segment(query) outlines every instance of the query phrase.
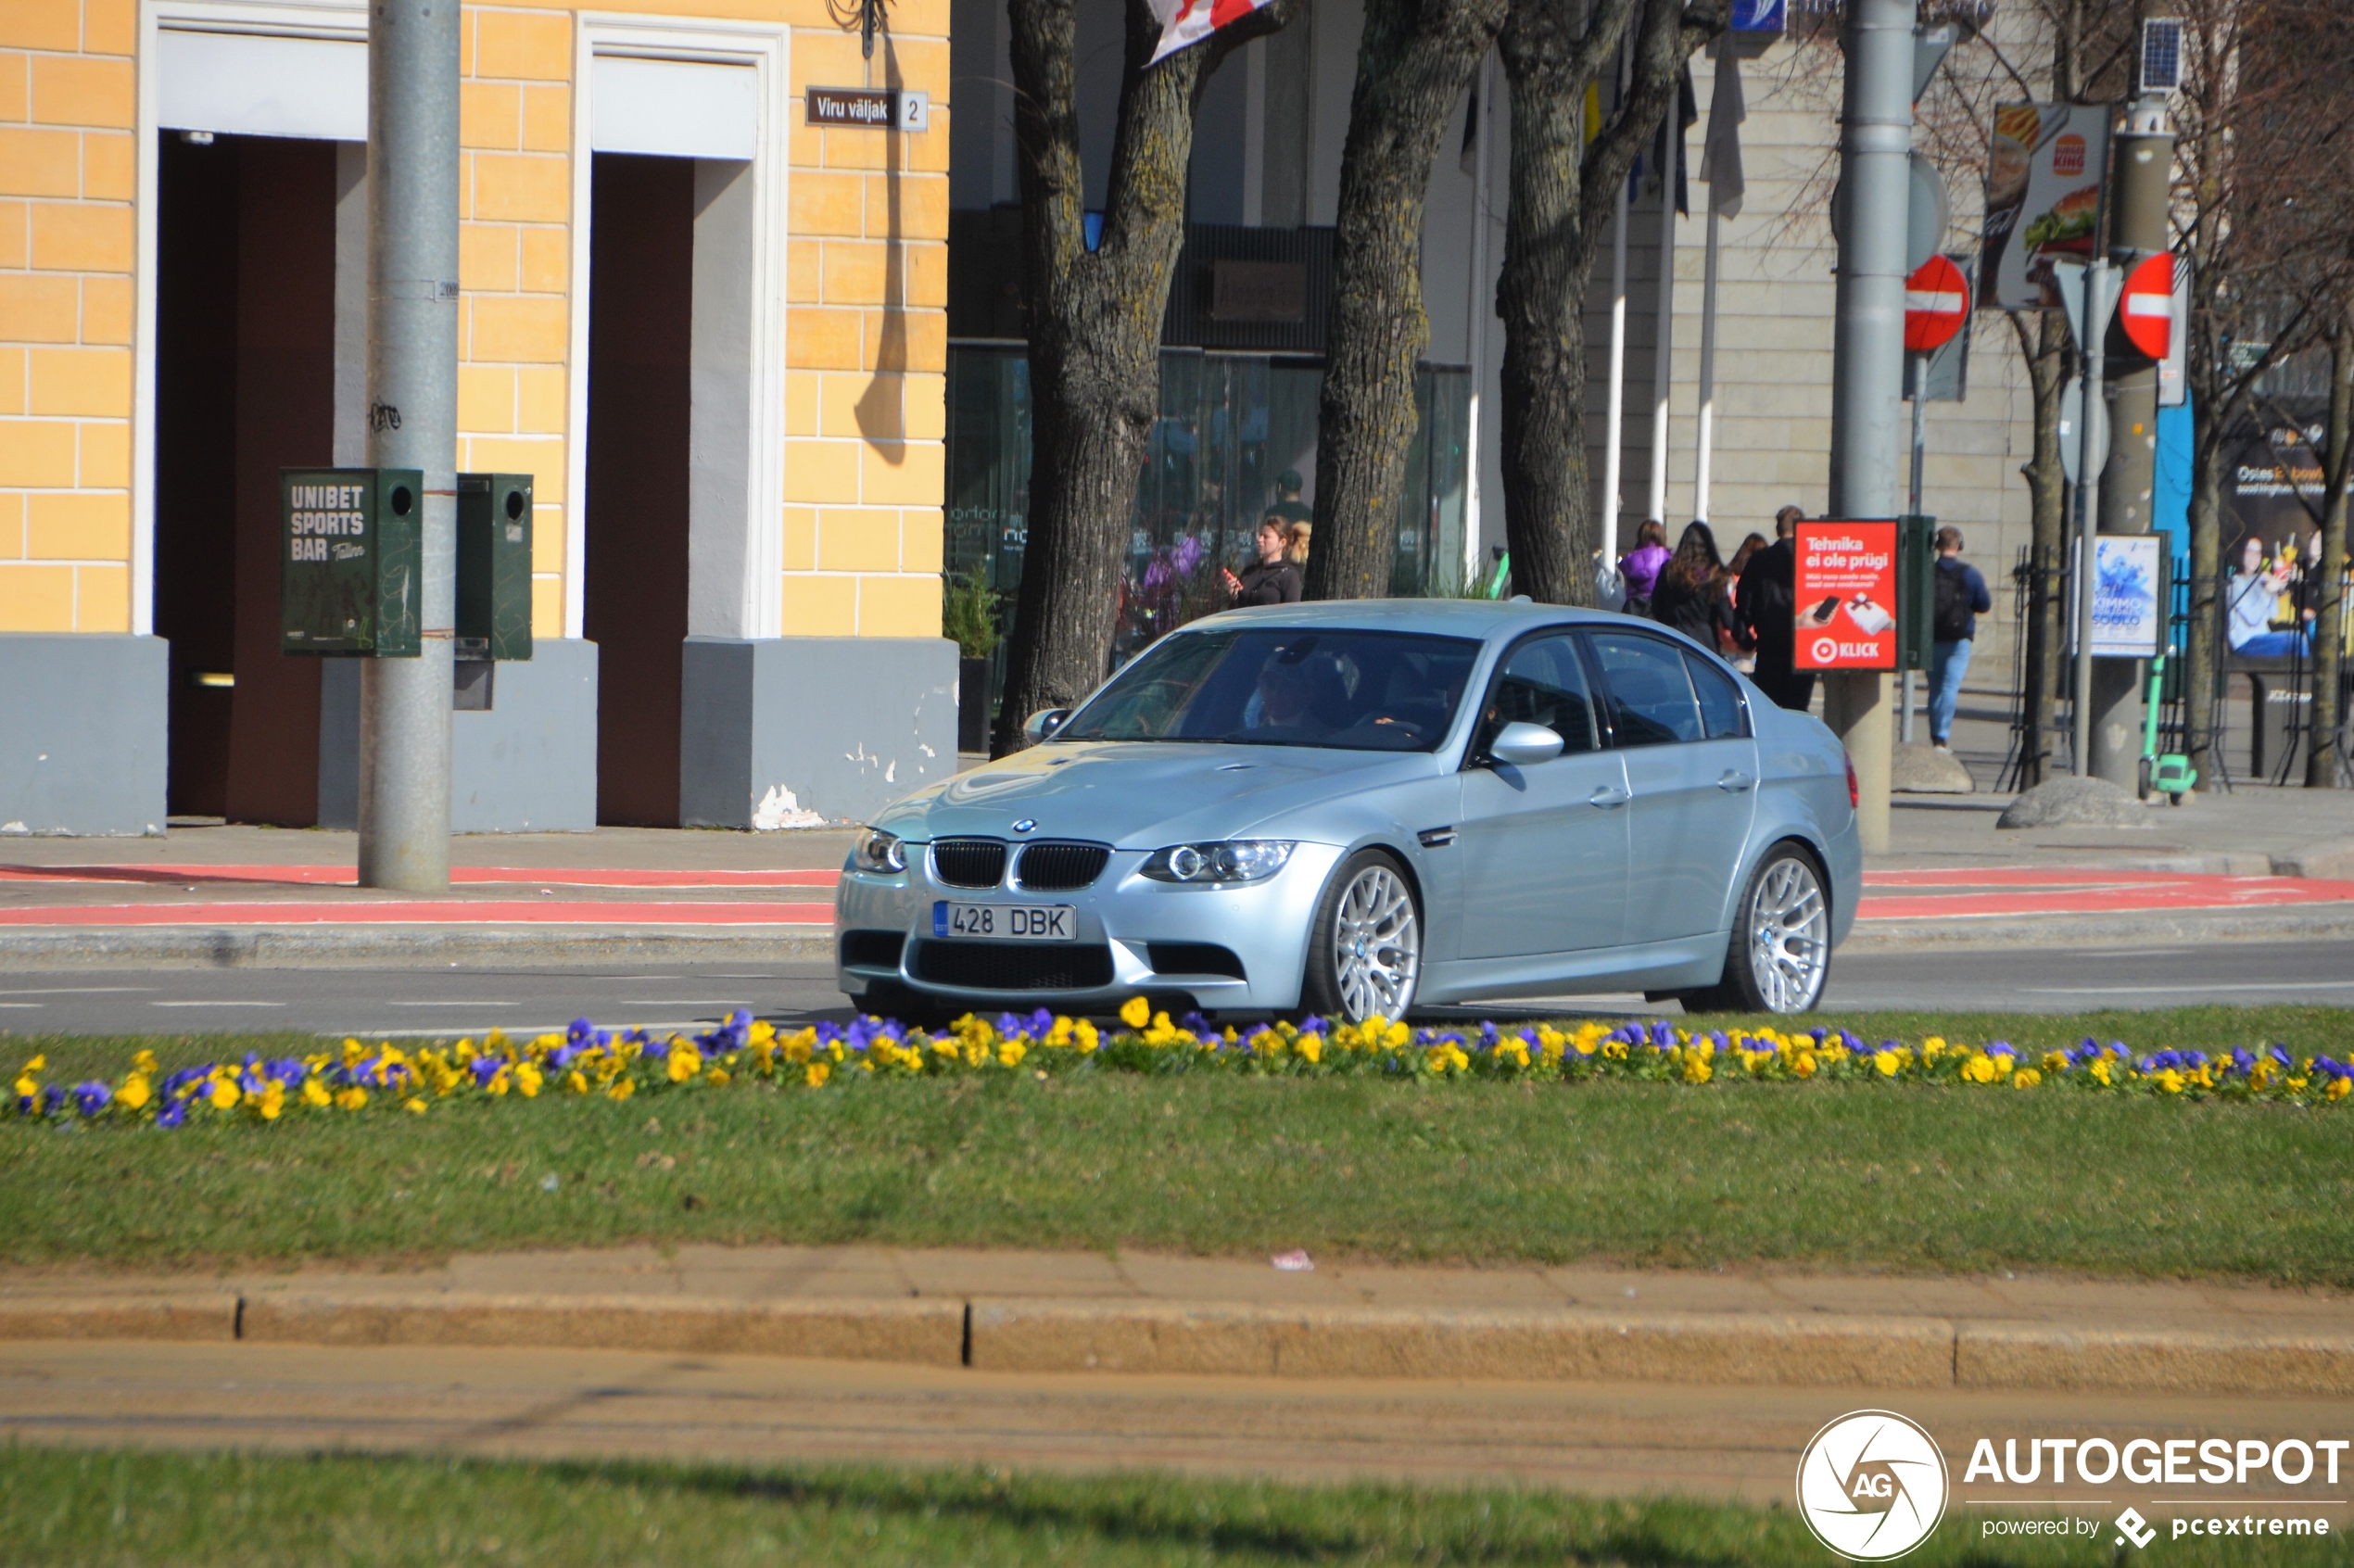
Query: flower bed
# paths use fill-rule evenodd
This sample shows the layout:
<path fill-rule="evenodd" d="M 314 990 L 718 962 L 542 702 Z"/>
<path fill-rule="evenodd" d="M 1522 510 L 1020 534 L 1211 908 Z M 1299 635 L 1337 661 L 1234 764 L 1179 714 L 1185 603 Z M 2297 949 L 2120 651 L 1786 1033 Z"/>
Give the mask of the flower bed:
<path fill-rule="evenodd" d="M 2334 1105 L 2354 1094 L 2354 1066 L 2323 1056 L 2295 1056 L 2281 1045 L 2138 1054 L 2120 1041 L 2029 1054 L 2000 1041 L 1978 1047 L 1940 1039 L 1871 1043 L 1836 1027 L 1689 1031 L 1662 1021 L 1418 1029 L 1375 1018 L 1359 1026 L 1315 1018 L 1213 1030 L 1196 1015 L 1177 1023 L 1136 997 L 1122 1009 L 1120 1030 L 1050 1014 L 969 1016 L 933 1034 L 875 1017 L 782 1031 L 740 1011 L 707 1033 L 660 1035 L 576 1021 L 566 1032 L 513 1041 L 495 1030 L 482 1040 L 409 1049 L 347 1039 L 338 1052 L 211 1063 L 164 1073 L 151 1052 L 140 1051 L 120 1081 L 43 1084 L 44 1057 L 26 1063 L 5 1106 L 19 1120 L 107 1121 L 177 1129 L 196 1116 L 275 1121 L 289 1114 L 427 1113 L 440 1101 L 570 1094 L 610 1098 L 757 1085 L 834 1092 L 875 1079 L 1109 1070 L 1143 1074 L 1218 1071 L 1304 1078 L 1354 1075 L 1399 1080 L 1643 1081 L 1697 1086 L 1734 1081 L 1905 1083 Z"/>

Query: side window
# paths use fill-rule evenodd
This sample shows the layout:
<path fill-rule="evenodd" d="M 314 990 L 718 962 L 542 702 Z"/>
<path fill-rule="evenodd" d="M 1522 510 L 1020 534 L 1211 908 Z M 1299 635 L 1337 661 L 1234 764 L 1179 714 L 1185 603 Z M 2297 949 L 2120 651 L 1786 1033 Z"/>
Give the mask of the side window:
<path fill-rule="evenodd" d="M 1707 740 L 1738 739 L 1743 735 L 1743 714 L 1737 686 L 1720 668 L 1686 650 L 1685 660 L 1700 704 L 1704 736 Z"/>
<path fill-rule="evenodd" d="M 1664 640 L 1639 634 L 1601 632 L 1591 637 L 1618 745 L 1632 746 L 1699 740 L 1705 732 L 1681 650 Z"/>
<path fill-rule="evenodd" d="M 1484 714 L 1479 740 L 1483 749 L 1506 724 L 1524 721 L 1550 728 L 1562 737 L 1565 753 L 1597 750 L 1598 729 L 1587 678 L 1572 640 L 1564 635 L 1531 640 L 1512 651 L 1495 681 L 1487 712 Z"/>

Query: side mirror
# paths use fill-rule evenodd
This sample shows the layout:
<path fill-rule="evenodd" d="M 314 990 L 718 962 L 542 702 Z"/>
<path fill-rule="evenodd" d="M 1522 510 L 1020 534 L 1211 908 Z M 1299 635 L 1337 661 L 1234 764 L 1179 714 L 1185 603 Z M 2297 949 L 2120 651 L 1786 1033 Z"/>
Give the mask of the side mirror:
<path fill-rule="evenodd" d="M 1051 708 L 1035 712 L 1024 722 L 1023 734 L 1029 743 L 1037 744 L 1052 738 L 1060 728 L 1069 715 L 1070 710 L 1064 708 Z"/>
<path fill-rule="evenodd" d="M 1488 755 L 1495 761 L 1519 766 L 1530 766 L 1549 761 L 1561 754 L 1563 749 L 1563 738 L 1552 729 L 1527 722 L 1514 722 L 1505 726 L 1488 746 Z"/>

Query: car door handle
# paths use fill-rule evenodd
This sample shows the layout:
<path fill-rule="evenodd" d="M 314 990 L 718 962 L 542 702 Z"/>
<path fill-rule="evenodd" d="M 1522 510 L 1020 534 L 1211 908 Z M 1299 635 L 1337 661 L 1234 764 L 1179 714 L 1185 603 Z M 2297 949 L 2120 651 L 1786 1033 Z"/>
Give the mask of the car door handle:
<path fill-rule="evenodd" d="M 1740 792 L 1750 789 L 1754 782 L 1753 777 L 1736 770 L 1727 770 L 1717 781 L 1717 788 L 1729 792 Z"/>
<path fill-rule="evenodd" d="M 1631 799 L 1630 794 L 1614 787 L 1605 785 L 1596 789 L 1589 797 L 1589 803 L 1601 809 L 1614 809 L 1626 803 Z"/>

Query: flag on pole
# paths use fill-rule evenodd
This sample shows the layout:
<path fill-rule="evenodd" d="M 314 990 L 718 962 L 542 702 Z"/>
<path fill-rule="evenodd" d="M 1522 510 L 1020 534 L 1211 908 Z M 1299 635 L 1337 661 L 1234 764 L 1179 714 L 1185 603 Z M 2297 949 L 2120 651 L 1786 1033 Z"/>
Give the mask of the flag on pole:
<path fill-rule="evenodd" d="M 1688 186 L 1690 163 L 1685 149 L 1685 133 L 1700 120 L 1689 64 L 1680 70 L 1676 96 L 1662 121 L 1653 144 L 1651 183 L 1657 185 L 1670 160 L 1670 136 L 1674 137 L 1676 183 L 1673 196 L 1676 212 L 1690 216 Z"/>
<path fill-rule="evenodd" d="M 1205 38 L 1213 32 L 1263 7 L 1271 0 L 1151 0 L 1153 11 L 1162 21 L 1163 32 L 1148 67 Z"/>
<path fill-rule="evenodd" d="M 1715 61 L 1714 90 L 1699 178 L 1710 185 L 1710 209 L 1722 217 L 1738 217 L 1743 203 L 1745 184 L 1738 128 L 1746 117 L 1736 51 L 1727 47 Z"/>

